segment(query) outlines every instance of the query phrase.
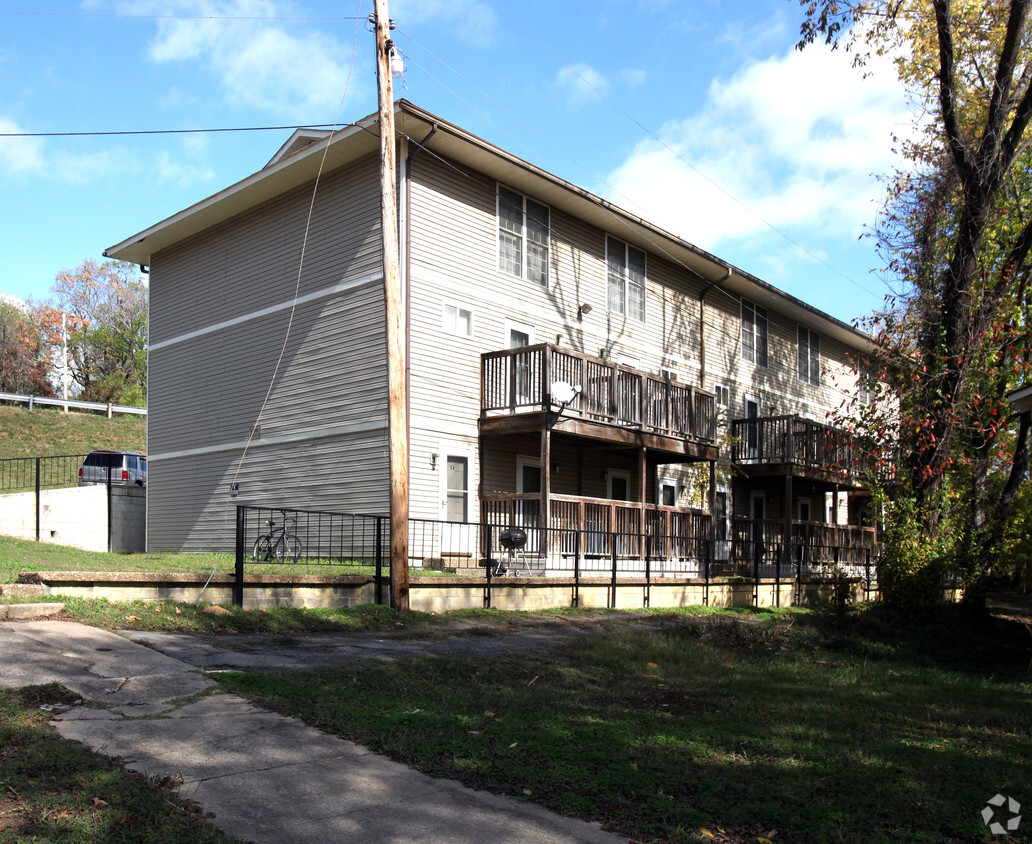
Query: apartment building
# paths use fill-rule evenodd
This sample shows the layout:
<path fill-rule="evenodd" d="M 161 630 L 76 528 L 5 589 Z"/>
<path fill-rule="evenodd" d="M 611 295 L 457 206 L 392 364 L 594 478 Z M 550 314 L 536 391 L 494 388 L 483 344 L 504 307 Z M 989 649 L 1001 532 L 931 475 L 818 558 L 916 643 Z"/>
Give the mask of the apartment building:
<path fill-rule="evenodd" d="M 856 362 L 873 349 L 868 336 L 693 245 L 405 101 L 396 103 L 399 219 L 410 416 L 410 516 L 448 524 L 434 553 L 478 554 L 465 524 L 523 525 L 544 571 L 554 555 L 632 554 L 683 558 L 707 553 L 718 562 L 816 553 L 821 547 L 845 554 L 874 547 L 862 482 L 865 465 L 848 438 L 829 424 L 831 414 L 861 391 Z M 299 130 L 260 171 L 106 250 L 106 254 L 150 269 L 148 550 L 201 550 L 230 547 L 235 504 L 378 514 L 388 510 L 387 381 L 379 216 L 378 126 L 375 114 L 333 135 Z"/>

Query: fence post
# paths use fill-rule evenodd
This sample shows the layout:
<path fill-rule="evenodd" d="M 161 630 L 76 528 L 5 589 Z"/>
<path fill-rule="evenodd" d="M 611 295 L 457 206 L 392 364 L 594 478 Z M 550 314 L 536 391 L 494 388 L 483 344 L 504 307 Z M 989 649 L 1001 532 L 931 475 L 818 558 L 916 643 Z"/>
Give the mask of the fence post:
<path fill-rule="evenodd" d="M 245 524 L 244 507 L 237 504 L 236 512 L 235 557 L 235 571 L 232 600 L 234 606 L 243 607 L 244 563 L 244 544 Z"/>
<path fill-rule="evenodd" d="M 577 529 L 574 534 L 575 541 L 574 546 L 574 594 L 573 607 L 579 607 L 580 566 L 581 544 L 581 530 Z"/>
<path fill-rule="evenodd" d="M 617 570 L 617 535 L 615 531 L 611 533 L 611 560 L 612 564 L 611 583 L 611 588 L 609 606 L 611 608 L 616 608 Z"/>
<path fill-rule="evenodd" d="M 646 589 L 644 599 L 645 608 L 650 608 L 651 588 L 651 555 L 653 536 L 645 536 L 645 565 Z"/>
<path fill-rule="evenodd" d="M 775 566 L 775 606 L 780 607 L 780 570 L 786 554 L 792 543 L 782 543 L 778 549 Z"/>
<path fill-rule="evenodd" d="M 376 527 L 375 538 L 375 603 L 380 606 L 383 602 L 383 517 L 376 515 L 375 520 Z"/>
<path fill-rule="evenodd" d="M 41 458 L 37 456 L 35 459 L 35 541 L 40 542 L 41 524 Z"/>
<path fill-rule="evenodd" d="M 106 485 L 106 490 L 107 494 L 106 498 L 107 508 L 107 551 L 111 553 L 112 521 L 112 489 L 111 476 L 112 468 L 109 464 L 107 468 Z"/>
<path fill-rule="evenodd" d="M 754 606 L 758 606 L 759 572 L 760 559 L 764 552 L 764 541 L 754 541 L 753 556 L 753 569 L 754 591 L 753 595 L 754 601 Z"/>
<path fill-rule="evenodd" d="M 707 540 L 704 540 L 704 559 L 703 563 L 704 569 L 704 605 L 708 606 L 710 582 L 710 566 L 712 553 L 715 540 Z"/>
<path fill-rule="evenodd" d="M 869 548 L 865 550 L 865 600 L 869 600 L 871 588 L 871 571 L 870 561 L 871 554 Z"/>
<path fill-rule="evenodd" d="M 486 586 L 484 600 L 484 608 L 491 608 L 492 592 L 492 576 L 493 566 L 491 534 L 491 524 L 486 524 L 487 534 L 485 544 L 487 562 L 486 571 Z M 482 525 L 482 528 L 486 526 Z"/>

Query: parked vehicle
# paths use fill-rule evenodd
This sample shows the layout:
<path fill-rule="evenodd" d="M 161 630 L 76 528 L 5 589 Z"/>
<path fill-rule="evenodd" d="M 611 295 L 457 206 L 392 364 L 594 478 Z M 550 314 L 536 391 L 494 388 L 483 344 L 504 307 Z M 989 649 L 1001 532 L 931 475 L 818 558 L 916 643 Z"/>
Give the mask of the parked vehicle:
<path fill-rule="evenodd" d="M 78 485 L 83 486 L 108 483 L 108 476 L 110 470 L 110 483 L 114 486 L 126 486 L 137 485 L 145 488 L 147 475 L 147 460 L 146 456 L 136 452 L 108 451 L 99 450 L 90 452 L 85 458 L 79 470 Z"/>

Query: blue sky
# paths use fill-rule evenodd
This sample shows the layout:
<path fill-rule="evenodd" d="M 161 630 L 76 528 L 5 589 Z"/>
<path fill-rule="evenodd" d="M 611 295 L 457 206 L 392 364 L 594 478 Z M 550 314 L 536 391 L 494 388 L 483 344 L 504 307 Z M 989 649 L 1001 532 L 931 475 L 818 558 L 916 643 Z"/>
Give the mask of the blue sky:
<path fill-rule="evenodd" d="M 893 166 L 892 133 L 905 133 L 911 117 L 890 68 L 878 68 L 865 80 L 849 67 L 849 56 L 820 49 L 795 52 L 801 13 L 795 0 L 564 0 L 392 0 L 389 11 L 407 70 L 395 93 L 556 174 L 605 197 L 847 322 L 880 306 L 887 291 L 871 241 L 860 236 L 874 222 L 881 190 L 877 179 Z M 26 0 L 0 15 L 0 133 L 46 133 L 271 126 L 352 121 L 376 110 L 373 37 L 366 20 L 373 1 L 265 0 Z M 45 299 L 56 274 L 259 169 L 291 134 L 285 131 L 74 137 L 0 137 L 0 294 Z"/>

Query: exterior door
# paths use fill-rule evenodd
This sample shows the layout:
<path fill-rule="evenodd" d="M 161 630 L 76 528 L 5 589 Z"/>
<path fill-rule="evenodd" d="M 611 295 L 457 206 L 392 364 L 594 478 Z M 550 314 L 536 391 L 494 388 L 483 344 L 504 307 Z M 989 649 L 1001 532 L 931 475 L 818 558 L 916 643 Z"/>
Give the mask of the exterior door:
<path fill-rule="evenodd" d="M 527 531 L 527 542 L 524 551 L 536 553 L 540 545 L 540 516 L 541 512 L 540 501 L 535 499 L 517 501 L 515 510 L 516 524 Z M 542 475 L 539 461 L 524 457 L 517 457 L 517 493 L 540 493 L 542 489 Z"/>
<path fill-rule="evenodd" d="M 759 457 L 760 449 L 760 431 L 758 422 L 750 422 L 745 425 L 746 453 L 747 459 L 755 460 Z M 747 396 L 744 401 L 745 416 L 746 420 L 757 420 L 759 416 L 759 405 L 758 400 Z"/>
<path fill-rule="evenodd" d="M 476 526 L 470 524 L 472 513 L 470 490 L 471 486 L 472 454 L 468 450 L 442 448 L 440 453 L 444 456 L 441 477 L 441 554 L 460 555 L 473 555 Z"/>
<path fill-rule="evenodd" d="M 511 357 L 511 368 L 509 376 L 512 403 L 516 405 L 527 405 L 532 403 L 532 365 L 530 356 L 525 354 L 516 354 Z M 508 349 L 523 349 L 531 344 L 531 331 L 524 327 L 517 327 L 510 325 L 508 331 Z"/>
<path fill-rule="evenodd" d="M 715 541 L 714 556 L 716 560 L 725 561 L 729 559 L 729 518 L 730 514 L 729 499 L 729 492 L 725 489 L 718 489 L 715 494 L 715 510 L 714 514 L 715 524 Z"/>
<path fill-rule="evenodd" d="M 750 535 L 751 542 L 750 555 L 750 560 L 755 559 L 755 555 L 759 554 L 761 561 L 764 554 L 765 532 L 765 497 L 763 491 L 752 491 L 750 499 L 751 530 Z"/>

